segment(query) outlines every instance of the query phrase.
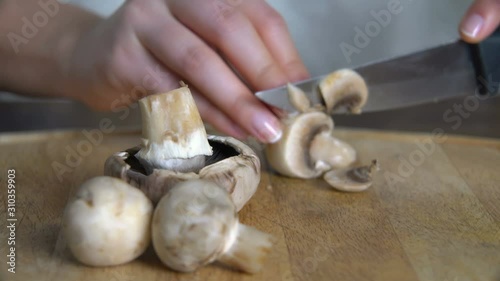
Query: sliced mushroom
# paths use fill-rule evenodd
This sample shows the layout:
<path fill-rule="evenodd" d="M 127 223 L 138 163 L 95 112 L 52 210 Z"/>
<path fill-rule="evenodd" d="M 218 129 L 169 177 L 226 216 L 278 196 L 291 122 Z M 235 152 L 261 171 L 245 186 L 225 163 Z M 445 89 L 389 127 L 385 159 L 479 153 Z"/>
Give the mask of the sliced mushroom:
<path fill-rule="evenodd" d="M 309 152 L 312 160 L 315 164 L 315 169 L 323 171 L 347 167 L 353 163 L 356 159 L 357 154 L 355 150 L 352 146 L 345 142 L 332 136 L 332 132 L 322 132 L 315 135 L 311 143 Z"/>
<path fill-rule="evenodd" d="M 373 175 L 378 169 L 378 165 L 377 160 L 373 160 L 371 164 L 367 166 L 363 166 L 352 168 L 346 169 L 332 170 L 324 174 L 324 180 L 331 186 L 336 189 L 341 191 L 352 192 L 358 192 L 363 191 L 367 189 L 372 185 L 373 181 Z"/>
<path fill-rule="evenodd" d="M 74 197 L 67 206 L 63 220 L 63 230 L 69 248 L 76 259 L 84 264 L 94 266 L 108 266 L 117 265 L 129 262 L 142 254 L 148 246 L 151 238 L 150 225 L 153 209 L 152 203 L 141 191 L 118 179 L 110 177 L 96 177 L 85 182 L 79 189 Z"/>
<path fill-rule="evenodd" d="M 317 177 L 327 170 L 340 167 L 345 167 L 353 163 L 356 158 L 356 152 L 350 145 L 333 137 L 332 132 L 334 126 L 331 118 L 322 112 L 316 111 L 309 112 L 294 116 L 284 121 L 285 127 L 284 133 L 280 141 L 268 145 L 265 150 L 266 156 L 271 166 L 278 172 L 283 175 L 302 178 L 313 178 Z"/>
<path fill-rule="evenodd" d="M 291 102 L 292 106 L 302 113 L 309 111 L 312 106 L 310 101 L 300 88 L 292 84 L 288 83 L 287 86 L 287 90 L 290 102 Z"/>
<path fill-rule="evenodd" d="M 316 108 L 306 108 L 302 107 L 297 109 L 302 113 L 297 114 L 293 114 L 282 120 L 284 125 L 284 132 L 282 137 L 278 142 L 267 145 L 265 150 L 266 156 L 271 166 L 280 174 L 292 177 L 305 178 L 315 178 L 319 176 L 324 172 L 333 168 L 346 167 L 353 163 L 356 158 L 356 152 L 350 145 L 333 137 L 332 134 L 334 126 L 332 118 L 323 112 Z M 298 88 L 293 88 L 289 87 L 290 91 L 294 93 L 289 95 L 292 105 L 304 104 L 299 101 L 307 98 L 305 94 Z"/>
<path fill-rule="evenodd" d="M 223 264 L 233 267 L 244 272 L 253 273 L 260 271 L 263 265 L 265 257 L 272 246 L 272 237 L 256 229 L 239 223 L 235 206 L 226 190 L 209 181 L 194 180 L 180 183 L 171 189 L 160 201 L 154 213 L 152 227 L 152 238 L 155 251 L 165 265 L 174 270 L 184 272 L 191 272 L 201 267 L 217 260 Z"/>
<path fill-rule="evenodd" d="M 210 180 L 223 187 L 230 193 L 239 211 L 254 194 L 260 181 L 260 160 L 254 151 L 248 146 L 234 138 L 228 137 L 206 135 L 204 125 L 198 121 L 199 115 L 193 99 L 185 97 L 191 93 L 187 87 L 181 87 L 183 89 L 148 98 L 154 102 L 140 101 L 144 104 L 151 104 L 151 106 L 141 106 L 144 130 L 143 136 L 146 140 L 143 145 L 116 153 L 108 158 L 105 163 L 104 174 L 110 176 L 119 178 L 142 190 L 155 204 L 177 183 L 188 180 L 201 179 Z M 168 111 L 180 113 L 172 117 L 161 111 Z M 199 146 L 205 147 L 205 141 L 210 149 L 199 149 Z M 177 102 L 176 97 L 179 97 L 182 102 Z M 163 144 L 155 147 L 155 143 Z"/>
<path fill-rule="evenodd" d="M 352 70 L 348 69 L 342 69 L 332 73 L 322 80 L 319 86 L 320 92 L 326 105 L 326 109 L 329 114 L 339 108 L 344 107 L 350 112 L 356 114 L 360 113 L 368 98 L 368 88 L 363 78 L 359 74 Z"/>

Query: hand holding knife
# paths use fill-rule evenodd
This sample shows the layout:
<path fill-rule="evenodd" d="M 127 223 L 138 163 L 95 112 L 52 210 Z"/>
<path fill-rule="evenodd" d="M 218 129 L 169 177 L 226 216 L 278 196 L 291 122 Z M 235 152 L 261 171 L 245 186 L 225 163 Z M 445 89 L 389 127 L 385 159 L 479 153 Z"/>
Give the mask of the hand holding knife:
<path fill-rule="evenodd" d="M 485 95 L 492 96 L 500 94 L 500 28 L 492 36 L 479 44 L 472 45 L 459 40 L 433 48 L 404 56 L 362 66 L 355 69 L 365 80 L 368 86 L 370 95 L 366 104 L 363 108 L 363 112 L 374 112 L 435 102 L 454 97 L 472 95 Z M 268 104 L 289 112 L 296 111 L 289 101 L 287 87 L 283 87 L 257 92 L 256 95 L 259 99 Z M 292 84 L 302 89 L 306 93 L 313 104 L 324 104 L 318 89 L 318 85 L 327 75 Z M 334 111 L 333 114 L 345 113 L 345 111 Z"/>

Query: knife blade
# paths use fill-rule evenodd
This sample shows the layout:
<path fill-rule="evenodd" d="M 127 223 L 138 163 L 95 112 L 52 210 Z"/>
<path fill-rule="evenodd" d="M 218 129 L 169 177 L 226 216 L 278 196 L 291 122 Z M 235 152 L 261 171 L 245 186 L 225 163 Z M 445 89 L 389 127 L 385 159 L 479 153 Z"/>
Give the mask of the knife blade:
<path fill-rule="evenodd" d="M 499 36 L 493 36 L 482 45 L 471 45 L 459 40 L 432 48 L 407 55 L 364 65 L 354 69 L 364 78 L 369 90 L 369 98 L 362 112 L 372 112 L 412 106 L 435 102 L 459 96 L 474 95 L 478 89 L 488 89 L 490 93 L 498 92 L 498 82 L 500 82 L 500 47 Z M 290 112 L 296 111 L 289 101 L 286 85 L 275 89 L 257 92 L 256 95 L 259 99 L 268 104 Z M 295 83 L 292 83 L 304 91 L 313 104 L 324 104 L 317 86 L 326 75 Z M 346 111 L 339 110 L 332 113 L 337 114 L 346 113 Z M 496 35 L 500 34 L 497 30 Z"/>

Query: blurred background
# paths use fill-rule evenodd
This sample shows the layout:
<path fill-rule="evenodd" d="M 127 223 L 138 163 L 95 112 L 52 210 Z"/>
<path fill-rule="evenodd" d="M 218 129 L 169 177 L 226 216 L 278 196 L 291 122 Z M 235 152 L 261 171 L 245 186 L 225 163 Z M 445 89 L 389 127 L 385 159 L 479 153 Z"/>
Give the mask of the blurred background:
<path fill-rule="evenodd" d="M 353 68 L 364 64 L 410 53 L 453 41 L 458 39 L 458 23 L 471 1 L 465 0 L 443 0 L 439 1 L 427 0 L 368 0 L 269 0 L 268 2 L 282 14 L 288 23 L 290 31 L 304 60 L 312 75 L 326 74 L 336 69 L 346 67 Z M 500 138 L 500 98 L 493 98 L 481 101 L 478 109 L 462 119 L 460 126 L 445 121 L 442 114 L 453 109 L 454 104 L 464 104 L 464 97 L 428 105 L 376 113 L 369 113 L 358 116 L 334 116 L 337 127 L 352 127 L 391 130 L 431 132 L 437 128 L 444 130 L 446 133 Z M 123 128 L 140 128 L 140 115 L 137 109 L 131 109 L 131 114 L 124 120 L 120 120 L 116 113 L 102 113 L 92 112 L 80 104 L 65 100 L 43 99 L 35 99 L 17 96 L 13 93 L 0 93 L 0 131 L 16 131 L 99 127 L 101 118 L 111 118 L 116 126 Z M 341 46 L 357 46 L 354 41 L 357 29 L 364 30 L 367 24 L 378 19 L 376 15 L 389 10 L 389 5 L 397 5 L 399 12 L 381 25 L 380 31 L 355 53 L 346 56 Z M 104 16 L 112 14 L 123 2 L 119 0 L 76 0 L 63 1 L 76 4 Z"/>

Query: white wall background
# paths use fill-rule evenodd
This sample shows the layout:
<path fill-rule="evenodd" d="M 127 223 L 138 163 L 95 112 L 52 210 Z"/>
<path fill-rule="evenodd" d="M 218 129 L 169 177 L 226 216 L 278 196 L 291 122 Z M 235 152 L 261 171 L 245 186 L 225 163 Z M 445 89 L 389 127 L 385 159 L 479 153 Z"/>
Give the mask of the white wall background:
<path fill-rule="evenodd" d="M 125 2 L 124 0 L 59 0 L 59 2 L 69 3 L 74 4 L 95 12 L 96 13 L 103 16 L 108 16 L 114 12 L 117 8 Z M 144 0 L 147 1 L 149 0 Z"/>
<path fill-rule="evenodd" d="M 312 75 L 318 75 L 330 72 L 333 69 L 344 67 L 353 67 L 372 61 L 405 54 L 458 39 L 458 24 L 462 15 L 472 0 L 400 0 L 402 10 L 398 15 L 393 15 L 387 27 L 382 27 L 378 35 L 371 38 L 368 46 L 362 48 L 360 53 L 352 55 L 348 60 L 339 45 L 343 42 L 354 45 L 355 28 L 364 29 L 367 23 L 374 20 L 372 13 L 387 9 L 388 3 L 399 0 L 282 0 L 268 0 L 270 4 L 280 11 L 288 23 L 290 31 L 303 58 Z M 124 1 L 120 0 L 59 0 L 66 2 L 77 4 L 104 16 L 112 14 Z"/>

